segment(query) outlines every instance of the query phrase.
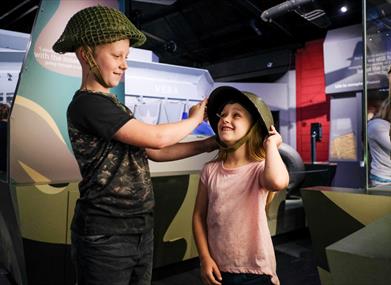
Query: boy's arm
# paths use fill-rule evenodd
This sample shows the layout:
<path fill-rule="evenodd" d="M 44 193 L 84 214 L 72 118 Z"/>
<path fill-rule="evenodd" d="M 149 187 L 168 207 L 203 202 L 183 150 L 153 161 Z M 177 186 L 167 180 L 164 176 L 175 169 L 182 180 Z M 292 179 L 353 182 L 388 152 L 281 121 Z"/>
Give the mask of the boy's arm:
<path fill-rule="evenodd" d="M 191 107 L 189 118 L 175 123 L 155 125 L 147 124 L 135 119 L 131 119 L 126 123 L 114 134 L 113 139 L 117 140 L 123 143 L 145 148 L 160 149 L 177 143 L 185 137 L 203 121 L 205 108 L 207 100 L 206 99 Z"/>
<path fill-rule="evenodd" d="M 214 137 L 211 137 L 204 140 L 182 143 L 177 143 L 177 144 L 160 149 L 151 149 L 147 148 L 146 151 L 149 159 L 156 161 L 169 161 L 181 159 L 200 154 L 200 153 L 209 152 L 216 150 L 218 146 Z"/>
<path fill-rule="evenodd" d="M 265 162 L 265 166 L 264 171 L 261 177 L 261 184 L 267 189 L 271 191 L 278 191 L 286 189 L 289 183 L 289 175 L 286 167 L 279 153 L 278 148 L 282 141 L 280 134 L 275 130 L 274 125 L 269 132 L 269 137 L 265 140 L 264 145 L 266 152 Z"/>

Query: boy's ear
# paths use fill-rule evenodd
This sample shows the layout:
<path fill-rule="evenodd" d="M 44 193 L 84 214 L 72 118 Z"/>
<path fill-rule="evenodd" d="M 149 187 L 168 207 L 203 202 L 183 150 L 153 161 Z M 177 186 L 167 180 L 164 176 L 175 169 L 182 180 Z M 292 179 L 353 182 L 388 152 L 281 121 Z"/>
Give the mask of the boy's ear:
<path fill-rule="evenodd" d="M 85 62 L 83 63 L 87 63 L 87 57 L 85 53 L 85 51 L 82 47 L 78 47 L 80 48 L 77 48 L 75 52 L 76 52 L 76 55 L 79 60 Z"/>

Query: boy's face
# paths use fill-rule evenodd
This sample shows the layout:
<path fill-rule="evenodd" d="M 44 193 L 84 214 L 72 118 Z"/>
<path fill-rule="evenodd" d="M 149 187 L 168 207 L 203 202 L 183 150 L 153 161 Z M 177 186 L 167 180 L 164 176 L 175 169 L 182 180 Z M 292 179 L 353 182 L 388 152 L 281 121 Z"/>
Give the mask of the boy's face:
<path fill-rule="evenodd" d="M 103 80 L 108 84 L 110 88 L 117 86 L 125 72 L 128 66 L 126 61 L 129 51 L 129 39 L 124 39 L 112 43 L 99 45 L 95 47 L 94 53 L 94 57 L 96 62 L 99 67 Z"/>
<path fill-rule="evenodd" d="M 246 135 L 252 125 L 252 116 L 243 106 L 238 103 L 234 103 L 225 105 L 222 111 L 219 115 L 220 118 L 217 125 L 219 138 L 223 142 L 228 146 L 232 145 L 244 136 Z"/>

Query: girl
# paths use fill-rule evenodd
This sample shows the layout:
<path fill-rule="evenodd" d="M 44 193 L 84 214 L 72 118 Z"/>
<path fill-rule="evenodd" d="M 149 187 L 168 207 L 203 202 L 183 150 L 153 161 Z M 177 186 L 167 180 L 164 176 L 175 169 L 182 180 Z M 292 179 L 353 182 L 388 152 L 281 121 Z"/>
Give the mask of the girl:
<path fill-rule="evenodd" d="M 275 130 L 271 113 L 266 104 L 258 97 L 252 93 L 242 92 L 232 87 L 223 86 L 214 90 L 209 97 L 207 112 L 212 127 L 218 137 L 220 148 L 217 159 L 206 164 L 202 170 L 193 217 L 193 230 L 201 264 L 201 276 L 205 284 L 221 284 L 225 285 L 244 284 L 280 284 L 276 272 L 276 266 L 273 245 L 268 227 L 265 209 L 267 198 L 269 191 L 279 191 L 287 188 L 289 181 L 289 175 L 277 148 L 282 142 L 280 134 Z"/>

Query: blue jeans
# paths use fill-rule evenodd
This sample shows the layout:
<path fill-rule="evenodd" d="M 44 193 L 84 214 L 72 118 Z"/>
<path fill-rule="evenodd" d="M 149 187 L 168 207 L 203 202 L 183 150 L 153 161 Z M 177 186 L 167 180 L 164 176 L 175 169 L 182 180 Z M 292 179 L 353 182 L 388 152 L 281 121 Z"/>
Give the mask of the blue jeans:
<path fill-rule="evenodd" d="M 151 285 L 153 250 L 153 230 L 149 232 L 140 234 L 120 235 L 102 235 L 82 236 L 72 232 L 72 259 L 75 265 L 77 285 L 130 285 Z"/>
<path fill-rule="evenodd" d="M 222 276 L 222 285 L 273 285 L 272 281 L 271 280 L 271 276 L 263 274 L 263 275 L 244 273 L 237 273 L 221 272 Z"/>

